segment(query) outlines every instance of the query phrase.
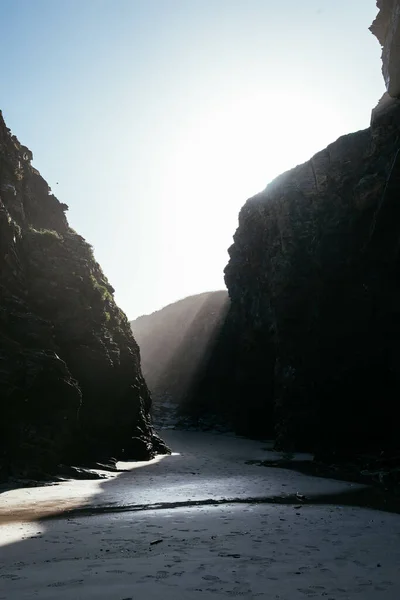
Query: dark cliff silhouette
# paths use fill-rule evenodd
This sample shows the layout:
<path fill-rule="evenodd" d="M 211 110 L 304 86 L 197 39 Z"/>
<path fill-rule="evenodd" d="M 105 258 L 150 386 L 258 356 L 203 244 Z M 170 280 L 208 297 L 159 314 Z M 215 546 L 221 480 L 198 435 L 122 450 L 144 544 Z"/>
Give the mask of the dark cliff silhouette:
<path fill-rule="evenodd" d="M 3 477 L 12 474 L 35 474 L 54 470 L 60 462 L 75 462 L 93 457 L 124 456 L 150 457 L 157 451 L 164 449 L 161 440 L 154 434 L 149 417 L 151 398 L 141 373 L 138 347 L 132 335 L 126 316 L 116 305 L 113 298 L 113 289 L 95 259 L 90 245 L 68 225 L 65 213 L 68 207 L 57 200 L 46 182 L 31 164 L 32 154 L 7 128 L 0 113 L 0 440 L 0 471 Z"/>
<path fill-rule="evenodd" d="M 379 0 L 380 13 L 371 28 L 383 46 L 383 70 L 388 90 L 372 114 L 371 125 L 368 129 L 343 136 L 306 162 L 279 176 L 262 192 L 247 201 L 241 211 L 225 275 L 231 306 L 206 367 L 198 393 L 202 397 L 211 395 L 225 407 L 230 406 L 239 432 L 257 436 L 276 435 L 278 448 L 315 450 L 320 457 L 334 453 L 345 456 L 359 452 L 397 453 L 400 445 L 396 431 L 400 385 L 398 350 L 400 339 L 400 103 L 397 85 L 399 69 L 398 53 L 400 33 L 399 2 Z"/>

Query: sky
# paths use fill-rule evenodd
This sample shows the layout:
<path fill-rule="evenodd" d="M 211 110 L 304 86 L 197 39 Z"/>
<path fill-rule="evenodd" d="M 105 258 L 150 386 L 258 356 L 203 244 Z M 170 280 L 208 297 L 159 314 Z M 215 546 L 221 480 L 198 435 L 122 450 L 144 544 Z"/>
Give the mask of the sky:
<path fill-rule="evenodd" d="M 188 295 L 224 288 L 223 272 L 242 204 L 280 173 L 303 162 L 343 134 L 368 127 L 371 110 L 384 91 L 379 44 L 367 29 L 378 12 L 373 0 L 59 0 L 0 0 L 0 106 L 7 124 L 22 143 L 33 151 L 34 163 L 59 199 L 69 205 L 69 223 L 94 246 L 95 255 L 116 291 L 115 299 L 131 320 Z"/>

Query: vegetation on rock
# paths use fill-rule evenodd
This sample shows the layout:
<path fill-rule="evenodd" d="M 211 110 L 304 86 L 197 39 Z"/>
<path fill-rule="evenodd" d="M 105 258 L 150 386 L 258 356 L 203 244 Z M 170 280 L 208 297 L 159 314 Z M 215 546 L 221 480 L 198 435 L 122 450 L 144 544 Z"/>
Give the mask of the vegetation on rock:
<path fill-rule="evenodd" d="M 0 470 L 2 475 L 38 473 L 54 470 L 59 463 L 78 462 L 88 458 L 116 456 L 148 458 L 166 448 L 153 431 L 149 416 L 151 398 L 140 369 L 139 349 L 134 339 L 126 317 L 113 301 L 113 289 L 94 258 L 91 246 L 68 225 L 65 215 L 65 208 L 50 191 L 48 184 L 31 165 L 32 153 L 18 142 L 6 127 L 0 112 L 0 450 Z"/>

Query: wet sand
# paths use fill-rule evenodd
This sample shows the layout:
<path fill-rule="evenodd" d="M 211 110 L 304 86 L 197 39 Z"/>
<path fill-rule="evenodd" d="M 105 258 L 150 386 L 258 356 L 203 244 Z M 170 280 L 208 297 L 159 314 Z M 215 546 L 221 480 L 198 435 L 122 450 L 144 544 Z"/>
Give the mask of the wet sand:
<path fill-rule="evenodd" d="M 176 599 L 240 597 L 291 600 L 303 598 L 398 600 L 400 596 L 400 515 L 389 512 L 384 504 L 377 509 L 366 508 L 369 490 L 363 485 L 313 477 L 285 469 L 268 468 L 246 463 L 267 458 L 263 443 L 217 434 L 170 431 L 164 436 L 176 454 L 147 463 L 119 463 L 125 472 L 111 475 L 107 480 L 66 482 L 58 485 L 6 491 L 0 494 L 0 599 L 56 598 L 126 600 L 131 599 Z"/>

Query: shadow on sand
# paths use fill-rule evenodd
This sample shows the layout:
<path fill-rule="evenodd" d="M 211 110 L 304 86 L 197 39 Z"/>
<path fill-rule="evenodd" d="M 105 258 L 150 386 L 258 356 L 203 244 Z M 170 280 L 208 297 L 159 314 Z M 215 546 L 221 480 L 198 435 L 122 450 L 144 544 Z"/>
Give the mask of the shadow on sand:
<path fill-rule="evenodd" d="M 9 507 L 6 513 L 0 509 L 0 524 L 22 521 L 45 522 L 50 520 L 129 512 L 143 512 L 147 510 L 170 510 L 183 508 L 237 504 L 247 504 L 292 505 L 296 507 L 330 505 L 364 508 L 400 514 L 400 496 L 379 486 L 369 484 L 365 479 L 318 466 L 311 461 L 271 461 L 249 460 L 244 464 L 264 466 L 260 471 L 260 479 L 273 480 L 276 469 L 282 469 L 328 480 L 349 481 L 359 484 L 353 488 L 346 488 L 335 493 L 324 491 L 322 486 L 321 492 L 307 495 L 278 493 L 265 495 L 231 495 L 199 498 L 195 499 L 178 497 L 175 502 L 170 496 L 167 501 L 140 502 L 140 490 L 143 483 L 148 487 L 150 480 L 156 492 L 164 483 L 162 461 L 154 461 L 138 463 L 141 475 L 145 473 L 145 482 L 142 476 L 135 480 L 134 470 L 118 469 L 115 476 L 95 480 L 96 492 L 87 498 L 79 497 L 61 502 L 57 499 L 53 500 L 50 492 L 48 500 L 40 501 L 35 500 L 32 506 L 27 506 L 20 510 Z M 1 486 L 0 494 L 14 489 L 58 486 L 55 482 L 13 482 Z M 186 477 L 192 481 L 194 473 L 187 469 L 183 460 L 175 472 L 184 482 Z M 219 475 L 213 474 L 217 482 Z M 139 501 L 131 502 L 135 496 Z M 156 494 L 158 501 L 161 496 Z"/>
<path fill-rule="evenodd" d="M 272 468 L 244 467 L 251 446 L 249 442 L 238 443 L 237 438 L 179 434 L 176 440 L 193 443 L 171 457 L 140 464 L 135 468 L 96 482 L 73 482 L 70 488 L 45 487 L 38 502 L 37 490 L 32 489 L 32 496 L 26 493 L 24 510 L 19 514 L 8 504 L 8 515 L 0 512 L 0 546 L 1 580 L 9 587 L 8 595 L 0 596 L 0 600 L 31 598 L 32 590 L 37 590 L 35 597 L 50 599 L 57 585 L 62 598 L 83 597 L 74 592 L 80 584 L 86 593 L 91 585 L 98 595 L 86 596 L 120 600 L 139 596 L 127 595 L 125 588 L 116 587 L 117 591 L 102 590 L 103 585 L 118 586 L 122 572 L 129 571 L 129 585 L 138 578 L 142 568 L 150 569 L 143 577 L 151 578 L 168 571 L 162 565 L 187 558 L 192 569 L 201 549 L 201 561 L 230 560 L 244 552 L 249 563 L 260 559 L 257 554 L 257 542 L 266 544 L 264 552 L 283 552 L 293 543 L 301 555 L 321 545 L 343 543 L 334 536 L 341 535 L 350 550 L 366 535 L 385 536 L 380 524 L 385 518 L 386 528 L 393 517 L 382 513 L 400 513 L 400 499 L 373 486 L 334 486 L 331 481 L 317 486 L 308 475 L 299 475 Z M 371 514 L 342 513 L 341 507 L 365 508 L 382 512 L 371 519 Z M 62 499 L 63 489 L 92 490 L 91 494 Z M 192 439 L 202 440 L 203 458 Z M 271 509 L 263 514 L 254 509 L 268 504 Z M 289 493 L 279 493 L 281 485 L 291 485 Z M 218 547 L 218 556 L 209 553 L 209 548 Z M 250 487 L 255 480 L 264 484 L 260 487 Z M 227 523 L 225 533 L 221 533 L 221 523 Z M 293 508 L 287 513 L 281 513 L 284 506 Z M 321 506 L 329 506 L 327 513 L 321 513 Z M 292 492 L 303 487 L 304 495 Z M 214 511 L 213 507 L 224 507 L 226 511 Z M 240 447 L 236 455 L 230 454 L 231 450 Z M 269 487 L 272 493 L 263 495 Z M 369 547 L 374 548 L 374 536 Z M 348 535 L 345 531 L 349 525 L 351 529 Z"/>

